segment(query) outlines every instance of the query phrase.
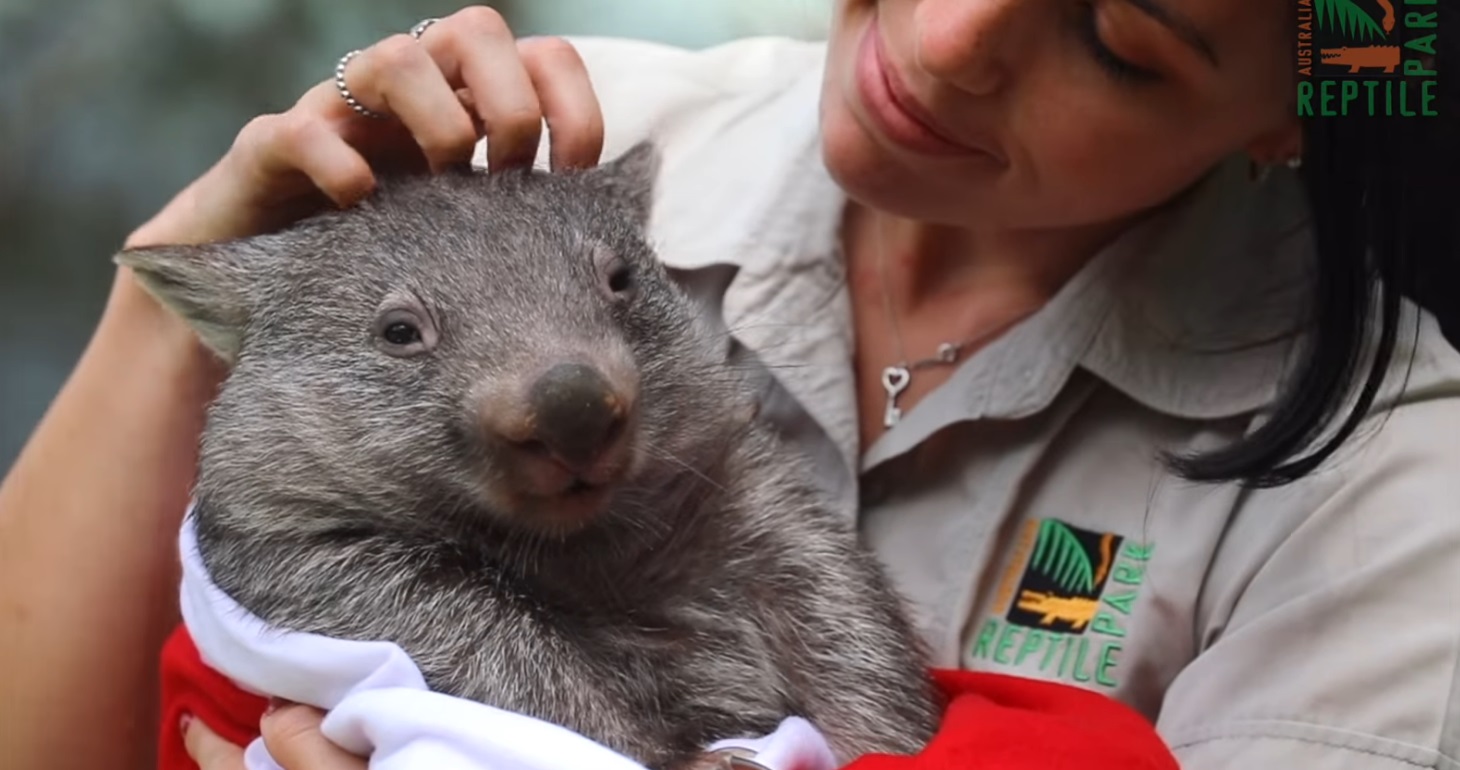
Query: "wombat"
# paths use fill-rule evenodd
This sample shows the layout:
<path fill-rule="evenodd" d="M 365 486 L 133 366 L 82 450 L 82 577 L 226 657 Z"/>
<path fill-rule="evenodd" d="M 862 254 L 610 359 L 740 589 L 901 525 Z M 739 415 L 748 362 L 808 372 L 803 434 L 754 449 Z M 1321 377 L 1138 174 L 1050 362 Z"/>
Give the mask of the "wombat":
<path fill-rule="evenodd" d="M 185 317 L 231 370 L 206 420 L 194 511 L 199 550 L 218 588 L 270 625 L 340 638 L 394 641 L 412 657 L 433 689 L 569 727 L 656 770 L 696 766 L 713 740 L 767 734 L 790 714 L 811 720 L 843 763 L 865 753 L 916 753 L 933 734 L 940 704 L 904 607 L 851 525 L 826 504 L 807 469 L 754 414 L 754 393 L 727 359 L 727 338 L 709 327 L 656 258 L 646 236 L 659 160 L 657 146 L 645 141 L 613 161 L 580 171 L 455 172 L 380 179 L 375 193 L 354 207 L 320 213 L 281 232 L 204 245 L 139 248 L 116 255 L 156 297 Z"/>

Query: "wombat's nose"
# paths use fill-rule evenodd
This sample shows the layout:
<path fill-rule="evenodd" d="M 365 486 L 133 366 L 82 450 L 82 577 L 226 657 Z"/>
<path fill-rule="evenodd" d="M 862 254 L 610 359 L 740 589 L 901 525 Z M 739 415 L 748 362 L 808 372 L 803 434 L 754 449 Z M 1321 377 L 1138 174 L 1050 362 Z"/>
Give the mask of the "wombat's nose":
<path fill-rule="evenodd" d="M 533 438 L 562 463 L 574 471 L 586 471 L 610 447 L 623 429 L 626 419 L 625 400 L 594 367 L 576 363 L 562 363 L 551 367 L 529 389 L 529 401 L 532 412 Z"/>

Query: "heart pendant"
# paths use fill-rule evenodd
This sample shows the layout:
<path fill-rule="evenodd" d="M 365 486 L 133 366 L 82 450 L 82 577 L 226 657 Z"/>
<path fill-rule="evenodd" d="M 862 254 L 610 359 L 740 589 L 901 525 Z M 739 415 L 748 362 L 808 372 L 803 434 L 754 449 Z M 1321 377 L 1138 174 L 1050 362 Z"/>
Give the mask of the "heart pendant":
<path fill-rule="evenodd" d="M 888 397 L 884 420 L 884 427 L 890 428 L 900 420 L 901 412 L 896 405 L 896 398 L 907 386 L 910 379 L 910 373 L 907 368 L 900 366 L 890 366 L 883 370 L 882 381 Z"/>
<path fill-rule="evenodd" d="M 898 366 L 892 366 L 885 368 L 882 377 L 882 382 L 889 395 L 896 395 L 905 389 L 910 378 L 910 373 L 906 368 Z"/>

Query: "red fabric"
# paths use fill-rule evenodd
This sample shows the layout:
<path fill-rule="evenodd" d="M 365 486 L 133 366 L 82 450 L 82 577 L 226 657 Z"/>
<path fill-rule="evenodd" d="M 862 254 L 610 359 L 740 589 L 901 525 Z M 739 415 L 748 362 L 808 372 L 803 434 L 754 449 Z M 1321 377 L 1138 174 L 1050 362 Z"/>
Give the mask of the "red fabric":
<path fill-rule="evenodd" d="M 936 669 L 935 680 L 949 701 L 939 732 L 922 753 L 914 756 L 870 755 L 851 762 L 844 770 L 1153 770 L 1179 770 L 1179 765 L 1149 723 L 1135 711 L 1111 698 L 1069 686 L 997 674 Z M 227 740 L 243 746 L 256 737 L 267 700 L 245 692 L 202 662 L 185 628 L 179 626 L 162 650 L 162 727 L 159 770 L 198 770 L 183 747 L 179 722 L 184 713 L 194 715 Z"/>
<path fill-rule="evenodd" d="M 243 746 L 259 735 L 259 722 L 267 705 L 267 699 L 244 691 L 202 661 L 185 627 L 180 624 L 164 645 L 161 656 L 161 728 L 158 758 L 160 770 L 200 770 L 187 753 L 183 743 L 180 720 L 186 714 L 200 720 L 224 739 Z"/>
<path fill-rule="evenodd" d="M 938 733 L 918 756 L 867 755 L 849 764 L 844 770 L 1177 770 L 1180 766 L 1148 721 L 1132 709 L 1104 695 L 1064 685 L 997 674 L 936 669 L 934 677 L 949 702 Z"/>

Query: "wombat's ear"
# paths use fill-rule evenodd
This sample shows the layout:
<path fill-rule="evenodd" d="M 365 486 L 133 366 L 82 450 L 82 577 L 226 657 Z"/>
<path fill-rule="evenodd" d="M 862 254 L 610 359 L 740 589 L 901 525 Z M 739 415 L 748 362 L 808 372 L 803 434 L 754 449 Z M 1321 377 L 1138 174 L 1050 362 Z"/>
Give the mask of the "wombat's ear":
<path fill-rule="evenodd" d="M 196 332 L 204 344 L 230 365 L 235 362 L 249 313 L 247 298 L 248 276 L 251 271 L 261 269 L 256 260 L 263 256 L 248 241 L 240 240 L 202 245 L 170 245 L 141 247 L 123 250 L 113 257 L 113 261 L 132 270 L 141 285 L 161 303 L 183 318 Z"/>
<path fill-rule="evenodd" d="M 641 226 L 648 224 L 652 207 L 656 181 L 661 159 L 657 145 L 651 140 L 642 140 L 618 157 L 597 167 L 590 172 L 596 183 L 613 194 L 632 211 Z"/>

